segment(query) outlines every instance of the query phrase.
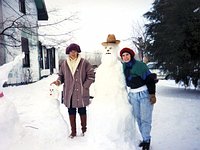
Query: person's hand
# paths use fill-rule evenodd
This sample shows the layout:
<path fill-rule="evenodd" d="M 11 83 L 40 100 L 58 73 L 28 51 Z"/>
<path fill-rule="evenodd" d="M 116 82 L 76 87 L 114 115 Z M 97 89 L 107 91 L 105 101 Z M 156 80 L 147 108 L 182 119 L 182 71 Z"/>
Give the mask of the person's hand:
<path fill-rule="evenodd" d="M 61 84 L 59 80 L 55 80 L 57 81 L 53 81 L 50 85 L 54 84 L 58 86 Z"/>
<path fill-rule="evenodd" d="M 156 103 L 156 98 L 155 94 L 150 94 L 150 102 L 152 105 Z"/>

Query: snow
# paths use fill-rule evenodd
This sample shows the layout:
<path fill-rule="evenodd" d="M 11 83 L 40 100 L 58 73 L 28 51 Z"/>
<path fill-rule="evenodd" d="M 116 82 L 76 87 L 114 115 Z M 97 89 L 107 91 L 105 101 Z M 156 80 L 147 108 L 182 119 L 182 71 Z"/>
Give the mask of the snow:
<path fill-rule="evenodd" d="M 126 145 L 125 141 L 115 141 L 110 138 L 104 138 L 104 136 L 92 135 L 91 131 L 99 130 L 96 126 L 95 120 L 88 120 L 88 132 L 84 137 L 80 136 L 73 139 L 68 138 L 70 131 L 67 108 L 62 104 L 54 96 L 50 96 L 50 83 L 56 79 L 57 75 L 54 74 L 35 83 L 27 85 L 7 87 L 3 88 L 4 96 L 0 98 L 0 150 L 42 150 L 46 149 L 51 150 L 61 150 L 68 149 L 79 150 L 92 149 L 97 150 L 101 149 L 105 150 L 109 150 L 118 145 Z M 182 86 L 174 84 L 174 81 L 164 80 L 160 80 L 157 84 L 157 90 L 158 88 L 157 97 L 158 101 L 155 105 L 153 115 L 152 140 L 152 146 L 153 150 L 198 150 L 200 146 L 199 140 L 200 136 L 200 96 L 199 91 L 193 92 L 191 89 L 192 96 L 184 90 L 180 90 Z M 114 123 L 120 127 L 118 128 L 125 126 L 116 118 L 119 116 L 112 116 L 113 118 L 109 119 L 110 123 Z M 104 117 L 100 117 L 96 116 L 96 120 L 99 122 L 107 122 L 107 115 Z M 172 87 L 174 92 L 168 91 L 160 94 L 161 90 L 169 86 Z M 91 117 L 93 112 L 92 109 L 93 105 L 91 104 L 88 108 L 88 116 Z M 77 117 L 78 135 L 81 135 L 79 117 Z M 94 94 L 94 84 L 91 85 L 91 95 Z M 96 143 L 95 138 L 97 136 L 102 144 Z M 111 131 L 110 127 L 102 126 L 105 130 Z M 111 137 L 116 135 L 119 133 L 111 133 Z M 133 147 L 135 144 L 134 138 L 138 138 L 133 136 Z M 128 146 L 123 150 L 131 150 Z M 174 95 L 179 91 L 179 97 Z M 102 108 L 99 113 L 104 113 Z M 120 146 L 119 148 L 115 148 L 115 150 L 122 149 Z M 121 134 L 118 136 L 122 137 L 125 136 Z"/>
<path fill-rule="evenodd" d="M 24 57 L 25 56 L 24 53 L 19 54 L 21 55 L 16 56 L 14 60 L 8 63 L 4 64 L 1 66 L 0 67 L 1 76 L 0 77 L 0 91 L 1 93 L 1 89 L 2 87 L 4 82 L 8 80 L 8 75 L 11 70 L 15 65 L 21 61 L 22 61 L 22 60 Z"/>

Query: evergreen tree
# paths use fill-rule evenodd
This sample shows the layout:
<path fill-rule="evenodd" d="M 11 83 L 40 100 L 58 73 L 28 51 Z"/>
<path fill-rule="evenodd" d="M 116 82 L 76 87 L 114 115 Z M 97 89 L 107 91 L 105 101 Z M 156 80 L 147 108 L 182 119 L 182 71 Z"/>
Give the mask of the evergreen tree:
<path fill-rule="evenodd" d="M 155 0 L 153 4 L 152 10 L 143 15 L 151 22 L 148 24 L 146 24 L 147 34 L 150 39 L 151 39 L 152 43 L 148 48 L 149 52 L 151 53 L 155 60 L 160 63 L 164 63 L 164 68 L 174 73 L 177 81 L 183 80 L 187 86 L 188 84 L 188 77 L 192 77 L 195 83 L 200 77 L 200 16 L 200 0 Z"/>

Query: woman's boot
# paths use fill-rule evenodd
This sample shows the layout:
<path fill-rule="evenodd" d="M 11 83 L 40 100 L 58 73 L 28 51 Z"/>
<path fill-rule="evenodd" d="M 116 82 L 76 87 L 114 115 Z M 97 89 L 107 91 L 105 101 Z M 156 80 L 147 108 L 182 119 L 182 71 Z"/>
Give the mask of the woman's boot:
<path fill-rule="evenodd" d="M 69 115 L 70 122 L 71 128 L 71 133 L 69 137 L 72 138 L 74 138 L 76 135 L 76 115 Z"/>
<path fill-rule="evenodd" d="M 87 129 L 86 125 L 87 127 L 87 117 L 84 113 L 84 115 L 80 115 L 81 123 L 82 129 L 81 127 L 82 131 L 82 132 L 83 137 Z"/>

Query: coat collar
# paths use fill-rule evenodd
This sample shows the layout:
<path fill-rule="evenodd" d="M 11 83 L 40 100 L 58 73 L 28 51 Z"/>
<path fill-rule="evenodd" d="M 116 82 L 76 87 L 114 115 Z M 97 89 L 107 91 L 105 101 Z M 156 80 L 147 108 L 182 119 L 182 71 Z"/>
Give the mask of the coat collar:
<path fill-rule="evenodd" d="M 68 55 L 67 59 L 67 63 L 69 67 L 73 77 L 74 75 L 79 63 L 80 63 L 81 57 L 79 54 L 78 57 L 76 60 L 71 60 Z"/>

